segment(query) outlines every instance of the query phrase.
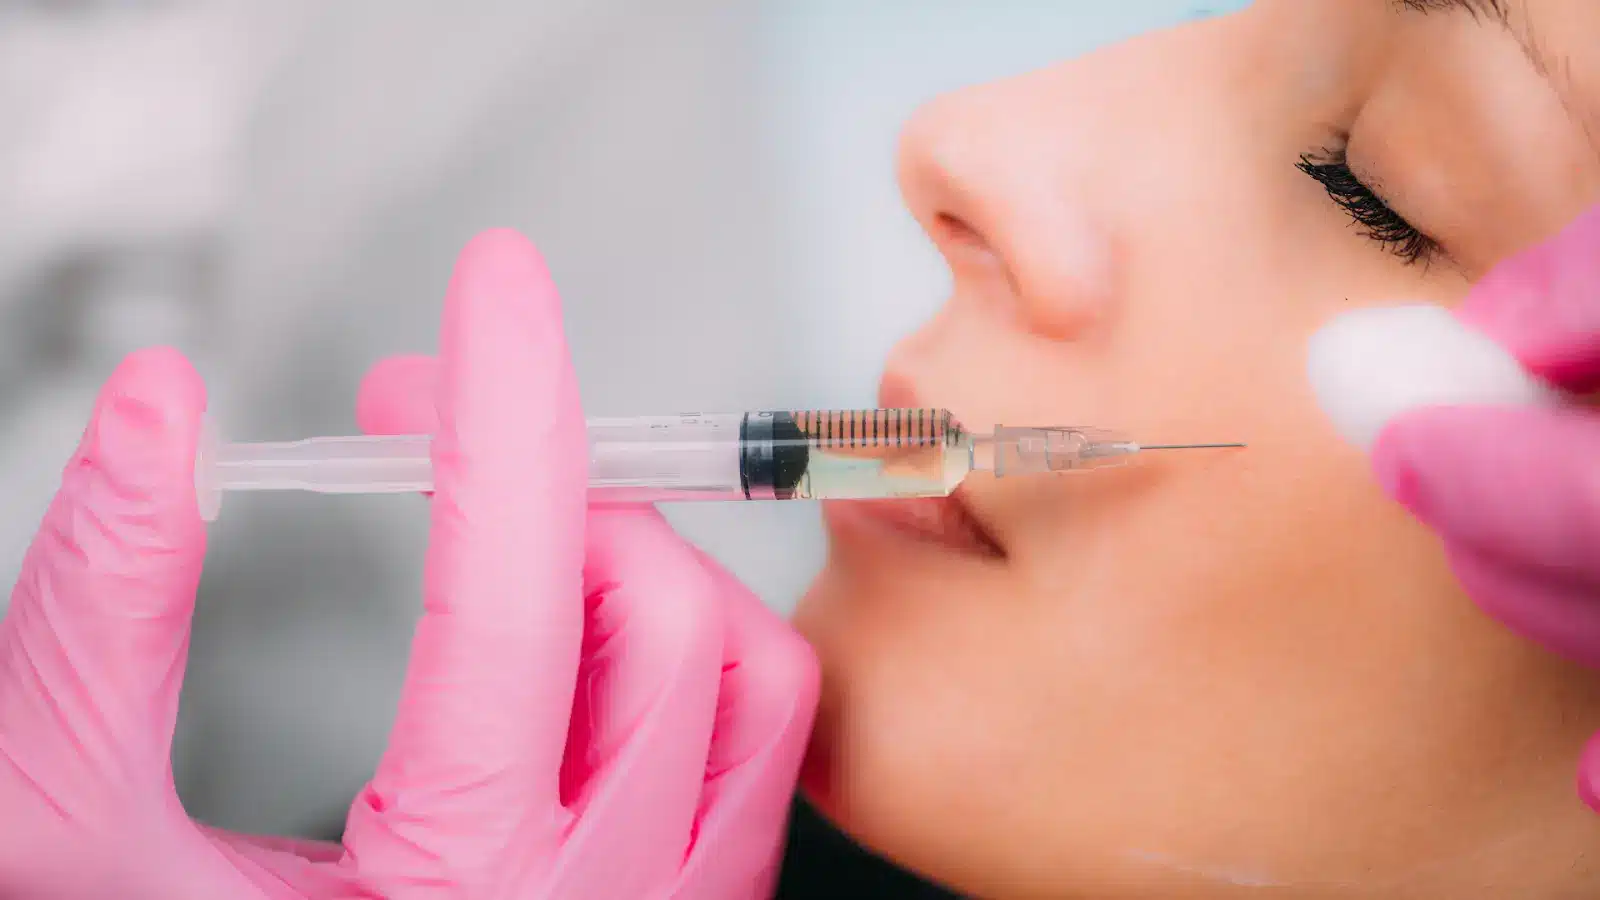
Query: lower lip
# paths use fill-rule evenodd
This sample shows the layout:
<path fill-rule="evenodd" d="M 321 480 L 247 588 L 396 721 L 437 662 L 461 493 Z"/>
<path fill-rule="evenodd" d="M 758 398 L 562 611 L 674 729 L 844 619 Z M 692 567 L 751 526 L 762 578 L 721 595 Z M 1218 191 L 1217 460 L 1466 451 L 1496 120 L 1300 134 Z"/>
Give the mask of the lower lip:
<path fill-rule="evenodd" d="M 840 501 L 825 504 L 825 512 L 830 518 L 839 517 L 869 525 L 896 535 L 964 554 L 997 557 L 1003 555 L 995 542 L 982 531 L 958 501 L 950 498 L 930 498 L 909 500 Z"/>

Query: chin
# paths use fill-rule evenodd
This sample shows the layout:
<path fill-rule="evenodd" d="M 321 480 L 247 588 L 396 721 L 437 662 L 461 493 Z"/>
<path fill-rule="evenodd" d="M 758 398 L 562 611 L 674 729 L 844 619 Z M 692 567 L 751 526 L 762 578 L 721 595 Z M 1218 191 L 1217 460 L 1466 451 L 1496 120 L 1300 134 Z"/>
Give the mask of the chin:
<path fill-rule="evenodd" d="M 966 745 L 967 735 L 951 733 L 950 717 L 993 695 L 997 687 L 985 661 L 992 660 L 993 601 L 1007 594 L 1010 575 L 1004 553 L 964 509 L 934 503 L 919 511 L 833 503 L 826 510 L 830 546 L 828 563 L 799 604 L 792 623 L 816 650 L 822 669 L 822 694 L 800 784 L 803 795 L 817 810 L 858 843 L 904 867 L 934 878 L 926 850 L 943 842 L 949 832 L 927 813 L 952 795 L 928 786 L 949 781 L 949 753 L 992 756 L 991 748 Z M 973 735 L 1006 733 L 974 722 Z M 929 653 L 929 647 L 947 647 L 948 655 Z"/>

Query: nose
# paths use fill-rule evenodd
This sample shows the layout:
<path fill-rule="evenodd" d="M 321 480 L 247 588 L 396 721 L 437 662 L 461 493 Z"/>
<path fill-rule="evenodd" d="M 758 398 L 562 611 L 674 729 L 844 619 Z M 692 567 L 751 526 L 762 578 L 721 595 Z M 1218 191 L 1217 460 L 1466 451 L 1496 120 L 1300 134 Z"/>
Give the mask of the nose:
<path fill-rule="evenodd" d="M 941 251 L 956 278 L 958 294 L 972 292 L 1011 303 L 1028 329 L 1055 340 L 1077 339 L 1104 317 L 1115 291 L 1114 246 L 1083 201 L 1084 174 L 1060 153 L 1066 144 L 1047 133 L 1063 111 L 1036 109 L 1038 97 L 1052 94 L 1024 83 L 1032 75 L 958 92 L 934 100 L 917 111 L 902 131 L 899 156 L 900 186 L 910 210 Z"/>

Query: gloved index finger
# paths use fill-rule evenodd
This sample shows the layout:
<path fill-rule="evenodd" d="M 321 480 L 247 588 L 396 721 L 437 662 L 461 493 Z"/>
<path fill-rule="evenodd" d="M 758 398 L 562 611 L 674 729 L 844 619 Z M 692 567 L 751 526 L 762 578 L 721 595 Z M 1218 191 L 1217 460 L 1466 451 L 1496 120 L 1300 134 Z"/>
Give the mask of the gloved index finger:
<path fill-rule="evenodd" d="M 1596 206 L 1550 239 L 1501 263 L 1476 285 L 1457 315 L 1507 347 L 1526 369 L 1558 387 L 1579 394 L 1600 389 L 1600 206 Z"/>
<path fill-rule="evenodd" d="M 433 452 L 436 489 L 426 569 L 424 607 L 392 737 L 374 780 L 353 811 L 346 842 L 366 871 L 384 866 L 373 853 L 388 853 L 405 872 L 419 864 L 440 865 L 441 843 L 472 834 L 488 847 L 556 840 L 563 825 L 558 784 L 583 632 L 582 590 L 587 444 L 575 381 L 562 334 L 558 298 L 539 255 L 526 240 L 511 232 L 492 232 L 476 238 L 462 254 L 449 290 L 441 342 L 439 421 Z M 507 833 L 528 826 L 542 833 Z"/>

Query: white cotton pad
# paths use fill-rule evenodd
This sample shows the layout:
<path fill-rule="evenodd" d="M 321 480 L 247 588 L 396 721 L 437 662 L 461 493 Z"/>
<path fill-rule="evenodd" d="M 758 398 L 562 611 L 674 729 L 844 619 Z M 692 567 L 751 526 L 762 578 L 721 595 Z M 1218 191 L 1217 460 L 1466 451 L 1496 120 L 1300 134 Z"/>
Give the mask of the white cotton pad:
<path fill-rule="evenodd" d="M 1442 405 L 1561 405 L 1561 394 L 1523 370 L 1514 357 L 1487 336 L 1464 325 L 1445 308 L 1427 305 L 1356 309 L 1334 319 L 1311 337 L 1307 370 L 1317 401 L 1346 441 L 1368 451 L 1386 424 L 1399 414 L 1418 407 Z"/>

